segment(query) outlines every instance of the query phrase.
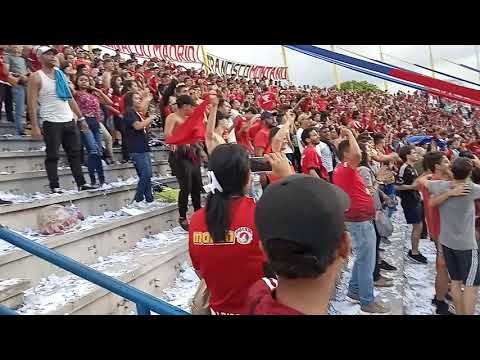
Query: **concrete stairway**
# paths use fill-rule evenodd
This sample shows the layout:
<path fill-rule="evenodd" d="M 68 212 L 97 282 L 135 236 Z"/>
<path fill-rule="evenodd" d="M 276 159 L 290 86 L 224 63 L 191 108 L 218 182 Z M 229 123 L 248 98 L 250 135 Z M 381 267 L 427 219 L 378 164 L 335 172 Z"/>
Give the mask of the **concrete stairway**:
<path fill-rule="evenodd" d="M 0 186 L 1 198 L 13 200 L 14 204 L 0 207 L 0 223 L 56 251 L 84 264 L 90 265 L 150 293 L 156 295 L 175 278 L 179 264 L 188 261 L 186 233 L 177 226 L 178 209 L 176 204 L 157 202 L 147 208 L 133 209 L 129 206 L 135 193 L 136 185 L 136 171 L 132 163 L 104 166 L 108 186 L 102 189 L 78 192 L 69 168 L 59 169 L 60 185 L 68 191 L 63 194 L 47 194 L 48 179 L 43 169 L 44 151 L 36 151 L 44 145 L 43 141 L 32 140 L 28 137 L 0 137 Z M 66 285 L 73 275 L 5 242 L 0 239 L 0 303 L 11 308 L 22 305 L 26 313 L 48 313 L 63 314 L 67 313 L 92 314 L 130 313 L 130 304 L 106 291 L 89 283 L 87 294 L 76 290 L 75 295 L 84 295 L 60 305 L 56 291 L 67 291 L 71 285 Z M 40 236 L 36 230 L 38 210 L 53 204 L 76 205 L 87 218 L 70 232 L 53 236 Z M 152 148 L 154 180 L 173 188 L 179 188 L 176 179 L 171 176 L 165 150 Z M 45 296 L 45 302 L 55 304 L 55 308 L 42 308 L 32 311 L 32 294 Z M 52 279 L 68 279 L 57 288 L 51 286 Z M 116 161 L 121 159 L 120 149 L 115 149 Z M 83 168 L 85 176 L 88 182 L 88 170 Z M 49 288 L 47 292 L 38 290 Z"/>

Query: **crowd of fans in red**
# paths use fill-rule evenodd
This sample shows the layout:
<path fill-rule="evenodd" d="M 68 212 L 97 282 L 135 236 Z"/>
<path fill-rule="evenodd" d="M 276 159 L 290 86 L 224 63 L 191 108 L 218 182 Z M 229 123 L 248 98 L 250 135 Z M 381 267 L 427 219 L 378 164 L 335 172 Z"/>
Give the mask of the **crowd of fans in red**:
<path fill-rule="evenodd" d="M 451 160 L 461 157 L 473 158 L 480 155 L 479 109 L 416 91 L 392 94 L 380 91 L 361 92 L 335 88 L 303 87 L 272 82 L 267 79 L 247 79 L 219 76 L 157 59 L 137 59 L 135 55 L 107 54 L 97 48 L 87 52 L 82 46 L 62 46 L 55 46 L 57 62 L 69 81 L 70 87 L 83 114 L 96 119 L 110 133 L 104 135 L 106 158 L 112 157 L 107 138 L 111 137 L 113 147 L 122 146 L 125 162 L 130 160 L 129 154 L 138 152 L 129 150 L 125 141 L 128 134 L 126 128 L 147 119 L 146 134 L 149 127 L 166 128 L 169 137 L 174 128 L 167 129 L 172 116 L 186 116 L 185 106 L 194 108 L 207 99 L 210 104 L 203 160 L 215 162 L 212 158 L 242 154 L 257 158 L 268 156 L 273 171 L 261 171 L 261 184 L 266 193 L 276 191 L 281 192 L 275 184 L 287 174 L 302 173 L 334 184 L 348 195 L 351 207 L 343 205 L 343 195 L 334 196 L 342 205 L 338 210 L 345 213 L 345 221 L 358 253 L 354 272 L 358 278 L 352 279 L 349 288 L 349 296 L 360 303 L 366 313 L 386 313 L 389 309 L 373 300 L 373 286 L 392 286 L 391 280 L 381 275 L 379 269 L 392 270 L 392 266 L 381 260 L 378 251 L 381 236 L 374 222 L 376 212 L 383 207 L 395 209 L 395 188 L 399 193 L 408 223 L 413 225 L 411 258 L 421 263 L 427 262 L 418 248 L 422 227 L 424 216 L 418 208 L 420 200 L 416 178 L 428 169 L 423 168 L 420 151 L 407 145 L 410 135 L 427 135 L 446 143 L 445 156 Z M 254 204 L 247 200 L 234 204 L 238 212 L 250 214 L 246 225 L 234 220 L 226 220 L 225 239 L 210 231 L 208 202 L 220 193 L 238 196 L 237 192 L 227 193 L 227 174 L 224 179 L 219 174 L 210 163 L 211 173 L 217 176 L 216 185 L 207 201 L 206 213 L 200 215 L 199 203 L 191 225 L 182 214 L 181 225 L 190 232 L 192 262 L 213 292 L 212 313 L 247 313 L 241 303 L 248 289 L 245 276 L 237 269 L 230 275 L 244 287 L 233 294 L 223 286 L 235 287 L 232 283 L 213 282 L 213 276 L 202 271 L 219 273 L 218 264 L 205 266 L 195 246 L 219 242 L 249 244 L 258 233 L 247 230 L 254 227 Z M 8 121 L 13 121 L 10 91 L 11 86 L 23 86 L 30 73 L 40 69 L 35 46 L 23 46 L 20 53 L 30 71 L 20 74 L 10 71 L 2 64 L 12 64 L 11 55 L 2 54 L 1 101 L 5 103 Z M 137 101 L 138 119 L 123 125 L 133 101 Z M 253 253 L 244 256 L 253 256 L 255 264 L 264 262 L 257 240 Z M 288 160 L 288 170 L 278 172 L 280 159 L 276 156 L 282 152 Z M 302 277 L 281 267 L 274 270 L 279 277 Z M 310 277 L 321 275 L 333 260 L 329 259 L 327 265 L 315 266 Z M 347 248 L 345 236 L 341 235 L 342 250 L 338 256 L 344 257 Z M 436 141 L 424 145 L 425 151 L 437 151 Z M 266 287 L 273 291 L 278 282 L 269 280 Z M 229 296 L 234 297 L 237 307 L 227 305 Z M 291 183 L 306 181 L 305 188 L 316 187 L 302 178 Z M 276 250 L 266 249 L 267 257 L 271 260 Z M 359 244 L 362 237 L 372 239 L 373 243 Z M 253 278 L 261 278 L 259 268 L 255 268 Z M 380 208 L 373 202 L 378 190 Z M 194 234 L 208 234 L 209 230 L 214 239 Z M 93 94 L 99 100 L 94 101 L 84 93 Z M 226 151 L 225 144 L 238 144 Z M 32 127 L 32 135 L 37 136 L 39 130 Z M 230 235 L 228 226 L 237 228 Z M 324 190 L 327 198 L 333 189 Z M 224 261 L 232 261 L 227 253 Z M 238 184 L 239 194 L 244 184 Z M 340 269 L 340 260 L 335 266 Z"/>

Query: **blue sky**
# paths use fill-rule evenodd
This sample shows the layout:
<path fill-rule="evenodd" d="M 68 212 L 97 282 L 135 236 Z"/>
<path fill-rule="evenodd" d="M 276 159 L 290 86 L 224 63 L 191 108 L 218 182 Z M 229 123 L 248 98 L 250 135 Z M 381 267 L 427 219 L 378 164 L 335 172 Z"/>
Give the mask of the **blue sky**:
<path fill-rule="evenodd" d="M 295 84 L 305 84 L 325 86 L 332 86 L 335 82 L 332 68 L 333 65 L 318 59 L 312 58 L 292 50 L 286 49 L 287 60 L 290 78 Z M 210 53 L 217 56 L 241 62 L 252 63 L 260 65 L 283 66 L 283 59 L 280 45 L 206 45 L 205 49 Z M 479 73 L 465 69 L 441 60 L 443 58 L 479 69 L 476 60 L 474 45 L 432 45 L 435 69 L 473 82 L 480 83 Z M 382 45 L 382 50 L 384 54 L 384 61 L 411 70 L 430 76 L 432 72 L 403 63 L 386 55 L 389 54 L 412 63 L 430 67 L 429 49 L 427 45 Z M 362 54 L 371 58 L 379 59 L 379 45 L 335 45 L 338 52 L 348 55 L 352 55 L 338 48 L 341 47 Z M 383 89 L 385 84 L 382 80 L 344 68 L 338 67 L 339 76 L 341 81 L 354 80 L 366 80 L 376 84 Z M 406 90 L 410 89 L 388 82 L 388 89 L 395 91 L 399 89 Z M 436 74 L 438 79 L 448 80 L 452 79 Z M 330 49 L 330 45 L 314 45 L 326 49 Z M 467 86 L 476 87 L 473 85 L 462 83 Z"/>

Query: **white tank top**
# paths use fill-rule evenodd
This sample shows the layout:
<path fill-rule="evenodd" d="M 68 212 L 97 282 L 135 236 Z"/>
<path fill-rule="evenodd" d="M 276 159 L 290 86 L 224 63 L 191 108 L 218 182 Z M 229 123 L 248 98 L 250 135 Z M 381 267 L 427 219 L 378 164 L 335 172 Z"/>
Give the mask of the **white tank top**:
<path fill-rule="evenodd" d="M 50 78 L 41 70 L 38 71 L 41 79 L 41 86 L 38 97 L 39 109 L 39 114 L 42 121 L 48 121 L 58 123 L 73 121 L 73 113 L 69 105 L 68 101 L 65 101 L 59 98 L 56 93 L 56 81 Z"/>

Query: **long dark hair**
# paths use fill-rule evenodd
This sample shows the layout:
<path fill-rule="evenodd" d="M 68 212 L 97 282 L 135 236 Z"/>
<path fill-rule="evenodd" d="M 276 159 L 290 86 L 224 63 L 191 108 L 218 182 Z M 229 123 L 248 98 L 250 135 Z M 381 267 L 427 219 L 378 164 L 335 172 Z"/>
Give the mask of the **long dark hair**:
<path fill-rule="evenodd" d="M 119 86 L 116 85 L 116 80 L 122 77 L 119 75 L 113 75 L 111 79 L 111 86 L 113 90 L 113 95 L 118 96 L 122 96 L 122 94 Z M 123 83 L 123 80 L 122 81 Z"/>
<path fill-rule="evenodd" d="M 368 154 L 366 145 L 362 143 L 358 144 L 362 154 L 361 162 L 360 160 L 359 166 L 364 166 L 370 169 L 371 167 L 371 166 L 368 160 Z"/>
<path fill-rule="evenodd" d="M 130 91 L 126 93 L 124 98 L 125 112 L 126 112 L 130 110 L 136 111 L 135 110 L 133 103 L 133 97 L 135 94 L 139 94 L 138 92 L 134 91 Z"/>
<path fill-rule="evenodd" d="M 214 243 L 221 243 L 225 242 L 226 234 L 229 228 L 231 222 L 230 203 L 232 196 L 239 195 L 243 195 L 243 191 L 249 180 L 250 164 L 248 154 L 244 147 L 238 144 L 221 144 L 215 148 L 211 155 L 209 162 L 209 171 L 213 171 L 217 180 L 223 189 L 223 193 L 216 190 L 208 195 L 206 205 L 206 221 L 209 232 L 213 239 Z"/>
<path fill-rule="evenodd" d="M 124 95 L 128 92 L 132 91 L 132 84 L 137 82 L 134 80 L 127 80 L 122 84 L 124 85 L 122 91 L 122 92 Z"/>

